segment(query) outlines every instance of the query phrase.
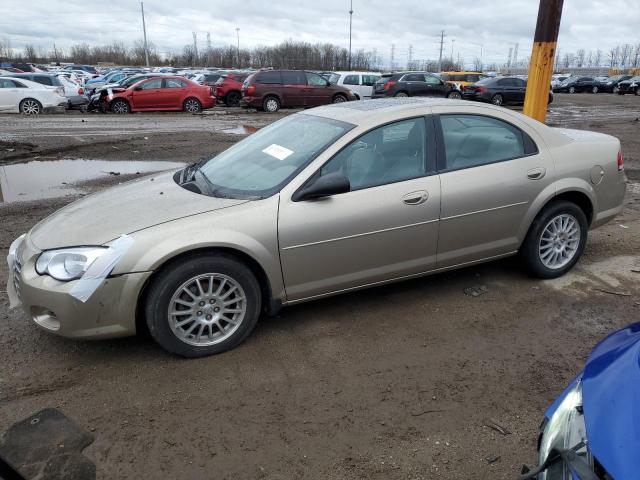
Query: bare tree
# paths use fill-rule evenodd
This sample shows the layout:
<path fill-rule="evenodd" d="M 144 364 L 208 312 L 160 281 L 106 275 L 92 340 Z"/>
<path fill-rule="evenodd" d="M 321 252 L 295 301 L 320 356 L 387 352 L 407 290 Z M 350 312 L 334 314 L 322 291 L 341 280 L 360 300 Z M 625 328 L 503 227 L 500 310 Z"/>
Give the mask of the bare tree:
<path fill-rule="evenodd" d="M 583 67 L 585 59 L 585 51 L 584 49 L 580 49 L 576 52 L 575 59 L 576 65 L 578 68 Z"/>

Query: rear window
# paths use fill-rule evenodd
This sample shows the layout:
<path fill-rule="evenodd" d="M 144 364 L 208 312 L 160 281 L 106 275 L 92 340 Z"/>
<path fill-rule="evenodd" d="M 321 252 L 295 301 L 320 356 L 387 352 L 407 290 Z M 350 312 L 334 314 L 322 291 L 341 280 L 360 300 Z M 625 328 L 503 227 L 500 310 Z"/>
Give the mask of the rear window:
<path fill-rule="evenodd" d="M 262 72 L 257 74 L 254 81 L 258 83 L 267 84 L 281 84 L 282 82 L 281 73 L 278 71 L 272 71 L 268 72 Z"/>

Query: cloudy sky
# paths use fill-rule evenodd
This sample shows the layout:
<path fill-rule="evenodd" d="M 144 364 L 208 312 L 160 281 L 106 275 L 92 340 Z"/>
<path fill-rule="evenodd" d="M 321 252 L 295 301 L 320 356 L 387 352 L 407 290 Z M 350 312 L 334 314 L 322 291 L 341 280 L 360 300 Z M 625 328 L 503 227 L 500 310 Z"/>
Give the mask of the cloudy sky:
<path fill-rule="evenodd" d="M 396 64 L 406 63 L 410 45 L 415 59 L 438 59 L 440 30 L 446 30 L 444 54 L 459 57 L 469 65 L 482 52 L 484 63 L 505 63 L 510 48 L 519 42 L 519 59 L 530 54 L 539 0 L 481 0 L 456 2 L 449 0 L 354 0 L 353 31 L 353 48 L 375 49 L 388 61 L 394 43 Z M 273 44 L 287 39 L 328 42 L 348 46 L 349 0 L 182 0 L 146 0 L 144 4 L 148 38 L 161 53 L 180 52 L 184 45 L 193 41 L 192 32 L 197 32 L 199 46 L 204 48 L 208 31 L 213 45 L 235 44 L 237 27 L 242 47 Z M 50 50 L 55 42 L 58 48 L 81 42 L 96 44 L 120 40 L 129 43 L 142 38 L 140 2 L 132 0 L 110 0 L 99 2 L 72 0 L 0 0 L 0 40 L 10 40 L 12 48 L 21 49 L 28 43 Z M 618 44 L 640 43 L 640 0 L 565 0 L 559 42 L 560 52 L 574 52 L 580 48 L 605 51 Z"/>

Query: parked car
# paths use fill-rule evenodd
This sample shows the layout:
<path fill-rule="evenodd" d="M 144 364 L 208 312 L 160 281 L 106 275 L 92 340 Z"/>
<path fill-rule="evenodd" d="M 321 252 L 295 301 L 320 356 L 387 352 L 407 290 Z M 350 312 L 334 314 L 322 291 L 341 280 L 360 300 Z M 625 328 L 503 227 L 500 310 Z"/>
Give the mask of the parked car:
<path fill-rule="evenodd" d="M 640 380 L 638 360 L 640 353 L 640 323 L 635 323 L 608 336 L 593 349 L 584 368 L 547 410 L 540 428 L 539 449 L 539 466 L 521 477 L 541 480 L 574 479 L 586 480 L 627 479 L 637 478 L 640 467 L 640 428 L 637 422 L 638 400 L 640 393 Z"/>
<path fill-rule="evenodd" d="M 67 106 L 68 100 L 63 94 L 62 87 L 49 87 L 26 79 L 9 77 L 0 77 L 0 111 L 5 112 L 23 113 L 28 115 L 63 109 Z"/>
<path fill-rule="evenodd" d="M 82 108 L 89 103 L 89 98 L 85 95 L 85 91 L 83 87 L 73 82 L 64 76 L 60 75 L 58 78 L 64 90 L 64 95 L 67 97 L 69 104 L 68 108 Z"/>
<path fill-rule="evenodd" d="M 617 84 L 618 88 L 617 93 L 621 95 L 630 94 L 640 95 L 640 76 L 635 76 L 627 80 L 621 81 Z"/>
<path fill-rule="evenodd" d="M 554 89 L 559 86 L 566 80 L 571 76 L 569 75 L 560 74 L 562 75 L 555 74 L 557 75 L 553 75 L 551 81 L 551 85 L 552 89 Z"/>
<path fill-rule="evenodd" d="M 98 75 L 98 71 L 97 73 L 95 66 L 85 65 L 79 65 L 71 64 L 73 65 L 68 65 L 64 67 L 65 70 L 74 71 L 83 71 L 89 74 L 93 77 Z"/>
<path fill-rule="evenodd" d="M 201 85 L 179 76 L 156 76 L 136 83 L 123 91 L 112 93 L 111 98 L 107 95 L 104 100 L 108 105 L 108 109 L 114 113 L 123 114 L 142 111 L 157 111 L 180 110 L 191 113 L 196 113 L 214 106 L 215 100 L 211 87 Z"/>
<path fill-rule="evenodd" d="M 380 78 L 381 74 L 372 72 L 354 72 L 336 72 L 330 75 L 328 79 L 330 83 L 348 88 L 356 95 L 357 99 L 370 99 L 373 93 L 373 86 Z"/>
<path fill-rule="evenodd" d="M 107 112 L 109 107 L 109 95 L 113 96 L 114 92 L 123 92 L 128 88 L 146 78 L 154 78 L 166 76 L 164 73 L 146 73 L 144 74 L 136 74 L 129 76 L 117 83 L 103 85 L 101 89 L 97 90 L 92 94 L 88 95 L 89 99 L 89 103 L 87 107 L 88 111 L 99 110 L 103 112 Z"/>
<path fill-rule="evenodd" d="M 88 80 L 85 84 L 85 89 L 87 90 L 87 94 L 91 95 L 97 90 L 108 84 L 112 84 L 120 82 L 132 74 L 126 72 L 120 71 L 114 71 L 107 74 Z"/>
<path fill-rule="evenodd" d="M 241 106 L 258 108 L 271 113 L 276 112 L 281 108 L 294 107 L 313 107 L 333 103 L 339 103 L 356 100 L 355 95 L 347 88 L 332 84 L 320 75 L 312 72 L 300 70 L 264 70 L 249 75 L 243 84 L 242 90 Z"/>
<path fill-rule="evenodd" d="M 375 83 L 373 91 L 372 98 L 425 96 L 453 98 L 456 99 L 461 99 L 461 91 L 454 86 L 446 82 L 434 74 L 423 72 L 399 72 L 391 74 L 383 74 L 379 80 Z"/>
<path fill-rule="evenodd" d="M 459 90 L 463 90 L 464 86 L 467 86 L 475 83 L 482 79 L 488 77 L 480 72 L 474 72 L 462 71 L 458 72 L 452 71 L 454 72 L 441 72 L 440 78 L 446 82 L 454 86 L 457 86 Z"/>
<path fill-rule="evenodd" d="M 81 106 L 87 103 L 87 99 L 84 95 L 84 91 L 83 87 L 76 85 L 65 77 L 54 73 L 20 73 L 11 75 L 12 78 L 25 79 L 53 88 L 59 87 L 59 91 L 68 99 L 68 108 L 77 107 Z"/>
<path fill-rule="evenodd" d="M 626 185 L 619 140 L 601 133 L 551 128 L 516 111 L 470 102 L 414 98 L 345 103 L 298 112 L 257 131 L 215 157 L 178 170 L 136 180 L 84 198 L 45 219 L 13 243 L 9 248 L 10 300 L 13 306 L 21 301 L 29 319 L 45 331 L 74 338 L 101 338 L 132 335 L 144 324 L 154 339 L 167 350 L 191 358 L 232 349 L 250 334 L 262 312 L 276 313 L 278 308 L 331 295 L 519 254 L 531 273 L 541 278 L 557 278 L 571 269 L 583 253 L 589 229 L 597 228 L 621 213 Z"/>
<path fill-rule="evenodd" d="M 205 85 L 211 86 L 215 86 L 218 80 L 228 73 L 224 71 L 220 71 L 218 72 L 208 72 L 195 74 L 192 80 Z"/>
<path fill-rule="evenodd" d="M 239 106 L 242 95 L 242 85 L 249 75 L 248 71 L 240 73 L 227 73 L 218 78 L 215 84 L 215 95 L 217 102 L 223 103 L 229 107 Z"/>
<path fill-rule="evenodd" d="M 604 83 L 603 81 L 601 90 L 605 92 L 614 93 L 618 93 L 618 84 L 622 81 L 628 80 L 628 79 L 632 78 L 632 75 L 617 75 L 608 78 Z"/>
<path fill-rule="evenodd" d="M 523 104 L 525 98 L 527 82 L 518 77 L 487 77 L 472 85 L 464 87 L 462 94 L 465 99 L 492 103 L 499 106 L 505 104 Z M 553 103 L 553 93 L 550 89 L 549 94 L 548 103 Z"/>
<path fill-rule="evenodd" d="M 552 91 L 556 92 L 579 93 L 585 92 L 596 93 L 601 91 L 603 87 L 603 84 L 592 77 L 584 76 L 571 76 Z"/>

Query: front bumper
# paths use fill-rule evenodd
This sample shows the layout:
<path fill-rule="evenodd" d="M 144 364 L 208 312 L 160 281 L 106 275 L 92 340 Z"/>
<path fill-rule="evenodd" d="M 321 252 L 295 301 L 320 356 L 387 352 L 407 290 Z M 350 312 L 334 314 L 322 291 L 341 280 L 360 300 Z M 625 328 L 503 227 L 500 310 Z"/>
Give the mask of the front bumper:
<path fill-rule="evenodd" d="M 136 331 L 136 310 L 139 294 L 152 272 L 139 272 L 108 277 L 86 302 L 82 302 L 71 296 L 70 292 L 79 280 L 67 282 L 58 281 L 47 275 L 39 275 L 35 269 L 35 262 L 41 252 L 30 243 L 28 234 L 16 253 L 16 257 L 19 267 L 13 271 L 14 279 L 23 309 L 28 317 L 40 328 L 50 333 L 70 338 L 83 339 L 100 339 L 134 335 Z"/>
<path fill-rule="evenodd" d="M 244 108 L 258 108 L 262 106 L 262 98 L 260 97 L 243 96 L 240 101 L 241 106 Z"/>

